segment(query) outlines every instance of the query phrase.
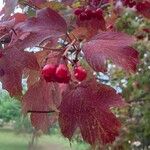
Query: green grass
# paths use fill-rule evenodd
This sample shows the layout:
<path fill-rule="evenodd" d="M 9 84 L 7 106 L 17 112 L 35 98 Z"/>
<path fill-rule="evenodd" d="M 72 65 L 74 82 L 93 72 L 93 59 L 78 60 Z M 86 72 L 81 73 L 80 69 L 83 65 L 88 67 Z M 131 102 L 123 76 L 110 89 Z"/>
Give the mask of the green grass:
<path fill-rule="evenodd" d="M 0 150 L 27 150 L 28 140 L 29 142 L 29 135 L 26 139 L 26 135 L 19 135 L 13 134 L 15 133 L 9 130 L 0 130 Z"/>
<path fill-rule="evenodd" d="M 14 132 L 10 130 L 8 130 L 0 129 L 0 150 L 27 150 L 28 148 L 28 142 L 30 141 L 31 137 L 31 135 L 27 134 L 19 134 L 19 135 Z M 64 147 L 65 150 L 86 150 L 88 146 L 84 144 L 80 144 L 74 141 L 74 143 L 73 141 L 70 148 L 70 142 L 66 139 L 65 139 L 59 135 L 53 135 L 49 136 L 44 135 L 39 138 L 38 139 L 36 143 L 39 145 L 51 144 L 55 145 L 59 145 L 63 147 Z"/>

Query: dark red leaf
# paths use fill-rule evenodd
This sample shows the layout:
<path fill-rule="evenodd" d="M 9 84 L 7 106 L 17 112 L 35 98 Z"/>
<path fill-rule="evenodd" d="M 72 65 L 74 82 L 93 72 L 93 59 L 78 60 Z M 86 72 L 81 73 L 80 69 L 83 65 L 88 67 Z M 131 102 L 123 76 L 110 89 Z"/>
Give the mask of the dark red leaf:
<path fill-rule="evenodd" d="M 0 64 L 0 67 L 2 67 L 4 72 L 3 76 L 0 77 L 0 81 L 2 82 L 2 88 L 7 90 L 9 92 L 10 96 L 19 96 L 17 97 L 21 96 L 22 92 L 22 70 L 18 68 L 19 69 L 11 67 L 5 68 L 7 66 L 1 66 Z"/>
<path fill-rule="evenodd" d="M 22 13 L 15 13 L 15 14 L 11 16 L 9 20 L 14 19 L 15 19 L 15 24 L 25 21 L 27 19 L 27 15 Z"/>
<path fill-rule="evenodd" d="M 19 23 L 24 21 L 28 18 L 27 17 L 25 14 L 21 13 L 17 13 L 13 15 L 6 20 L 4 21 L 0 21 L 0 42 L 3 41 L 5 41 L 4 44 L 7 44 L 11 42 L 12 33 L 16 32 L 15 31 L 14 29 L 13 31 L 14 26 Z M 9 39 L 8 42 L 6 42 L 6 40 L 7 39 Z"/>
<path fill-rule="evenodd" d="M 88 82 L 82 83 L 75 88 L 67 91 L 63 94 L 62 101 L 60 108 L 59 122 L 62 134 L 66 137 L 70 139 L 71 139 L 76 128 L 79 127 L 83 138 L 85 141 L 91 144 L 95 144 L 98 142 L 100 142 L 104 144 L 107 143 L 112 142 L 116 139 L 115 138 L 119 133 L 120 124 L 116 117 L 111 113 L 109 109 L 112 107 L 117 107 L 124 106 L 125 104 L 122 100 L 121 96 L 117 94 L 115 90 L 110 87 L 106 85 L 103 85 L 99 83 L 96 83 L 96 81 L 91 81 L 93 82 Z"/>
<path fill-rule="evenodd" d="M 25 68 L 33 69 L 34 70 L 38 70 L 39 68 L 38 64 L 36 60 L 36 58 L 32 53 L 23 51 L 20 51 L 14 48 L 7 48 L 9 49 L 5 49 L 5 53 L 4 53 L 2 58 L 0 60 L 0 68 L 3 69 L 4 73 L 4 75 L 0 77 L 1 82 L 4 89 L 8 90 L 11 96 L 16 96 L 21 95 L 22 91 L 22 72 L 24 69 Z"/>
<path fill-rule="evenodd" d="M 50 125 L 49 120 L 48 114 L 44 113 L 46 114 L 36 113 L 31 113 L 30 120 L 31 118 L 31 122 L 33 126 L 33 128 L 34 126 L 36 130 L 42 130 L 43 132 L 47 132 L 49 127 L 49 123 Z"/>
<path fill-rule="evenodd" d="M 22 104 L 23 108 L 23 112 L 34 111 L 47 111 L 51 110 L 56 109 L 57 106 L 60 100 L 60 96 L 57 84 L 52 82 L 47 84 L 45 80 L 40 80 L 40 81 L 35 83 L 34 85 L 30 87 L 26 93 L 23 98 Z"/>
<path fill-rule="evenodd" d="M 58 13 L 53 10 L 49 8 L 45 8 L 37 11 L 37 16 L 35 17 L 30 18 L 24 22 L 21 23 L 16 25 L 14 28 L 14 29 L 17 34 L 17 36 L 14 34 L 13 34 L 11 43 L 9 44 L 12 45 L 17 45 L 18 48 L 20 49 L 20 48 L 24 49 L 24 48 L 36 46 L 44 40 L 49 39 L 51 38 L 55 40 L 66 32 L 67 28 L 66 22 L 65 21 Z"/>
<path fill-rule="evenodd" d="M 105 21 L 103 17 L 103 15 L 100 19 L 96 19 L 96 18 L 90 20 L 84 21 L 80 21 L 80 19 L 77 20 L 77 24 L 79 27 L 83 27 L 87 28 L 89 32 L 93 35 L 97 34 L 97 33 L 99 29 L 103 31 L 106 30 L 106 26 Z"/>
<path fill-rule="evenodd" d="M 117 65 L 121 67 L 130 72 L 134 72 L 136 70 L 136 66 L 138 62 L 138 52 L 134 49 L 130 47 L 134 42 L 133 38 L 132 37 L 125 34 L 126 33 L 113 32 L 109 31 L 111 32 L 102 32 L 98 34 L 94 37 L 88 42 L 86 42 L 83 46 L 83 51 L 85 55 L 85 57 L 88 62 L 95 71 L 102 71 L 102 72 L 106 71 L 106 65 L 105 67 L 106 60 L 110 59 L 111 60 Z"/>
<path fill-rule="evenodd" d="M 34 126 L 36 130 L 41 130 L 45 133 L 49 131 L 48 130 L 56 121 L 56 115 L 53 114 L 49 115 L 46 113 L 40 114 L 42 113 L 31 113 L 30 120 L 31 118 L 31 122 L 33 126 L 33 128 Z"/>

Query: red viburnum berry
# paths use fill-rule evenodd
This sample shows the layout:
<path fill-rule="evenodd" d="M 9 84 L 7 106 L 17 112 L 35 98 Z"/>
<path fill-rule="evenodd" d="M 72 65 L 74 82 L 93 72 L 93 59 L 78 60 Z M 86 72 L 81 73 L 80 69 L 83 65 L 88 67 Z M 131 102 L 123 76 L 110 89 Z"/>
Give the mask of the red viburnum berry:
<path fill-rule="evenodd" d="M 132 0 L 125 0 L 125 5 L 130 7 L 131 8 L 135 6 L 136 5 L 136 1 Z"/>
<path fill-rule="evenodd" d="M 92 18 L 96 18 L 96 11 L 94 9 L 92 12 Z"/>
<path fill-rule="evenodd" d="M 133 7 L 137 4 L 136 3 L 134 0 L 133 2 L 131 2 L 127 5 L 131 8 Z"/>
<path fill-rule="evenodd" d="M 69 82 L 71 78 L 70 74 L 69 74 L 64 78 L 60 77 L 62 78 L 56 77 L 55 80 L 56 82 L 61 83 L 69 83 Z"/>
<path fill-rule="evenodd" d="M 82 81 L 86 79 L 87 75 L 87 73 L 85 69 L 80 66 L 78 67 L 76 67 L 74 71 L 74 75 L 77 80 Z"/>
<path fill-rule="evenodd" d="M 83 21 L 87 20 L 88 18 L 87 14 L 84 12 L 82 12 L 79 16 L 80 20 Z"/>
<path fill-rule="evenodd" d="M 82 8 L 77 8 L 74 12 L 74 14 L 78 16 L 79 15 L 84 11 Z"/>
<path fill-rule="evenodd" d="M 88 19 L 91 19 L 92 17 L 92 9 L 87 7 L 84 12 L 87 14 Z"/>
<path fill-rule="evenodd" d="M 65 64 L 59 64 L 59 65 L 56 70 L 55 77 L 56 77 L 56 81 L 60 83 L 68 83 L 70 79 L 70 76 L 68 68 Z"/>
<path fill-rule="evenodd" d="M 101 8 L 96 9 L 96 12 L 95 12 L 97 16 L 102 16 L 103 14 L 103 12 Z"/>
<path fill-rule="evenodd" d="M 52 64 L 48 64 L 44 66 L 42 70 L 42 74 L 44 78 L 47 82 L 50 82 L 54 80 L 55 76 L 56 69 L 56 65 Z"/>

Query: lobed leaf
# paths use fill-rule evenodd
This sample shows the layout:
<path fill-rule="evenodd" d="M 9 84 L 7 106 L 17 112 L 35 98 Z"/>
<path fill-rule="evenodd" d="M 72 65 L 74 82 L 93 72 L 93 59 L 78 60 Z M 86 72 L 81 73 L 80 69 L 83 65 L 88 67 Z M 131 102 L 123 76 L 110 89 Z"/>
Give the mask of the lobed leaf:
<path fill-rule="evenodd" d="M 7 48 L 3 54 L 2 58 L 0 60 L 0 69 L 3 70 L 4 74 L 0 77 L 0 79 L 2 83 L 3 88 L 7 90 L 10 94 L 12 96 L 16 96 L 21 95 L 22 91 L 22 73 L 25 68 L 33 69 L 34 70 L 38 70 L 39 68 L 39 66 L 36 60 L 36 58 L 33 54 L 33 53 L 28 52 L 24 51 L 21 51 L 15 48 Z"/>
<path fill-rule="evenodd" d="M 80 130 L 83 138 L 86 142 L 87 142 L 93 145 L 99 142 L 104 144 L 109 143 L 114 141 L 116 136 L 119 134 L 120 124 L 119 122 L 110 110 L 111 107 L 117 107 L 124 106 L 125 104 L 122 99 L 120 95 L 116 94 L 116 91 L 110 87 L 109 86 L 100 84 L 95 81 L 90 81 L 92 82 L 88 82 L 82 83 L 76 87 L 72 89 L 68 89 L 63 95 L 62 100 L 61 106 L 60 104 L 59 124 L 63 135 L 71 140 L 72 136 L 78 126 Z"/>
<path fill-rule="evenodd" d="M 15 31 L 17 35 L 17 37 L 14 33 L 12 36 L 12 40 L 10 44 L 11 45 L 17 45 L 18 48 L 21 49 L 19 48 L 25 49 L 23 48 L 31 47 L 35 46 L 39 44 L 43 41 L 47 39 L 51 39 L 55 40 L 66 32 L 67 28 L 66 22 L 65 21 L 58 13 L 53 10 L 49 8 L 45 8 L 37 11 L 37 15 L 36 17 L 32 17 L 21 23 L 16 25 L 14 28 Z"/>
<path fill-rule="evenodd" d="M 59 92 L 57 83 L 52 83 L 54 82 L 48 83 L 44 80 L 40 79 L 40 80 L 30 87 L 26 93 L 23 97 L 22 103 L 23 111 L 25 113 L 29 111 L 47 111 L 51 110 L 56 109 L 56 107 L 60 104 L 60 100 L 61 98 Z"/>
<path fill-rule="evenodd" d="M 108 59 L 112 61 L 112 62 L 126 70 L 126 71 L 133 72 L 136 70 L 136 66 L 138 63 L 138 53 L 134 48 L 128 47 L 131 46 L 134 42 L 134 41 L 132 37 L 125 34 L 125 33 L 114 32 L 108 31 L 110 32 L 102 32 L 98 34 L 89 41 L 84 44 L 83 47 L 83 51 L 85 55 L 86 60 L 95 71 L 100 71 L 105 72 L 106 70 L 106 65 L 105 67 L 106 62 Z"/>
<path fill-rule="evenodd" d="M 95 18 L 90 20 L 84 21 L 79 20 L 78 18 L 77 23 L 77 24 L 79 27 L 86 28 L 88 32 L 88 39 L 97 34 L 99 30 L 105 31 L 106 30 L 106 26 L 105 19 L 102 17 L 101 19 L 97 19 Z"/>
<path fill-rule="evenodd" d="M 31 122 L 33 126 L 36 130 L 41 130 L 45 133 L 49 131 L 48 130 L 50 127 L 51 126 L 55 123 L 57 119 L 56 115 L 53 114 L 51 115 L 44 113 L 46 114 L 42 113 L 44 114 L 38 113 L 31 113 L 30 117 L 31 121 Z"/>
<path fill-rule="evenodd" d="M 47 132 L 49 127 L 49 123 L 50 125 L 48 114 L 44 113 L 46 114 L 36 113 L 31 113 L 30 117 L 32 125 L 33 125 L 33 128 L 34 126 L 36 130 L 42 130 L 43 132 Z"/>
<path fill-rule="evenodd" d="M 55 115 L 48 116 L 50 115 L 47 112 L 51 111 L 49 110 L 55 111 L 60 104 L 61 96 L 60 89 L 59 91 L 59 86 L 55 83 L 46 83 L 46 81 L 42 79 L 41 79 L 33 85 L 29 87 L 28 91 L 26 93 L 23 97 L 22 104 L 22 108 L 24 113 L 31 112 L 31 116 L 30 117 L 32 125 L 38 130 L 42 130 L 43 132 L 47 132 L 49 127 L 56 121 L 57 116 Z"/>

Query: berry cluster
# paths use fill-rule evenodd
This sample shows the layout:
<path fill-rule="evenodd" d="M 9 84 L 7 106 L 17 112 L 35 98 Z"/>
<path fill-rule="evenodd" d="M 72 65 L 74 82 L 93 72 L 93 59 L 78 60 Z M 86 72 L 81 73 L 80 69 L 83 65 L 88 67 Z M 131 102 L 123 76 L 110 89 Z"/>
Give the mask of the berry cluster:
<path fill-rule="evenodd" d="M 136 1 L 132 0 L 125 0 L 125 2 L 124 2 L 126 6 L 127 6 L 131 8 L 135 6 L 136 5 Z"/>
<path fill-rule="evenodd" d="M 57 66 L 53 64 L 48 64 L 44 66 L 42 70 L 42 74 L 44 78 L 47 82 L 52 82 L 50 81 L 61 83 L 69 83 L 69 82 L 71 78 L 71 76 L 67 66 L 64 64 L 60 64 Z M 74 71 L 74 75 L 77 80 L 81 81 L 85 80 L 85 79 L 87 75 L 86 70 L 80 66 L 79 67 L 75 67 Z"/>
<path fill-rule="evenodd" d="M 81 21 L 90 20 L 94 18 L 101 19 L 103 16 L 103 12 L 101 8 L 96 8 L 98 9 L 91 8 L 88 6 L 85 8 L 77 8 L 74 12 L 74 13 Z"/>

